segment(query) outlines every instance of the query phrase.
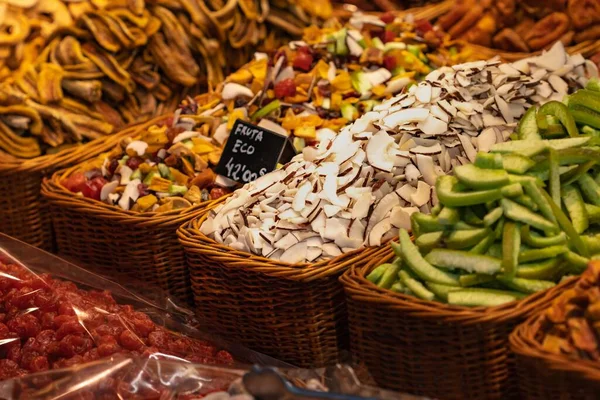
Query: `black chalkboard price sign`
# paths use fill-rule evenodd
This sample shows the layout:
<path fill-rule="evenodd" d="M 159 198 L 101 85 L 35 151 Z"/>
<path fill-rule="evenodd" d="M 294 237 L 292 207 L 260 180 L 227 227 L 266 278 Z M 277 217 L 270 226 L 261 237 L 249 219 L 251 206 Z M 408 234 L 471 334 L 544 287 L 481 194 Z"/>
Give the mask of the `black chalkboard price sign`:
<path fill-rule="evenodd" d="M 222 175 L 230 179 L 243 184 L 251 182 L 275 169 L 288 139 L 277 133 L 242 120 L 238 119 L 233 126 L 216 170 L 217 174 Z"/>

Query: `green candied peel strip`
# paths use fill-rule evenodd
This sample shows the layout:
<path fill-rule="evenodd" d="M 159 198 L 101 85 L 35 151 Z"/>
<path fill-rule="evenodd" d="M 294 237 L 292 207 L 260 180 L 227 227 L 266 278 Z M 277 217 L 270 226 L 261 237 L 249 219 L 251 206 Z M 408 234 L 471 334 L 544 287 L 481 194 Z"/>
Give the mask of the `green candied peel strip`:
<path fill-rule="evenodd" d="M 509 175 L 504 169 L 486 169 L 480 168 L 472 164 L 466 164 L 456 167 L 454 170 L 454 174 L 460 182 L 471 188 L 479 190 L 495 189 L 503 186 L 509 183 Z"/>
<path fill-rule="evenodd" d="M 513 153 L 528 157 L 532 157 L 545 151 L 548 146 L 547 140 L 539 140 L 534 141 L 526 140 L 520 140 L 518 141 L 511 141 L 507 142 L 497 143 L 492 146 L 490 150 L 491 152 L 504 153 Z"/>
<path fill-rule="evenodd" d="M 531 231 L 529 226 L 525 225 L 521 227 L 521 236 L 523 243 L 529 246 L 541 248 L 556 245 L 561 245 L 567 243 L 567 236 L 564 232 L 560 232 L 560 233 L 554 236 L 547 237 L 539 236 L 534 236 Z"/>
<path fill-rule="evenodd" d="M 582 235 L 581 238 L 585 245 L 589 250 L 589 254 L 591 255 L 600 254 L 600 234 L 596 234 L 598 235 Z"/>
<path fill-rule="evenodd" d="M 431 232 L 422 234 L 416 238 L 415 243 L 419 248 L 422 252 L 426 252 L 432 249 L 437 246 L 441 242 L 444 232 Z"/>
<path fill-rule="evenodd" d="M 487 190 L 467 192 L 461 192 L 455 191 L 455 186 L 459 181 L 453 176 L 445 175 L 438 178 L 436 182 L 436 191 L 439 201 L 449 207 L 460 207 L 486 203 L 490 201 L 494 201 L 499 200 L 503 197 L 500 189 Z"/>
<path fill-rule="evenodd" d="M 390 264 L 390 266 L 386 269 L 377 285 L 377 286 L 385 289 L 389 289 L 397 280 L 398 270 L 399 272 L 400 268 L 397 264 Z"/>
<path fill-rule="evenodd" d="M 549 149 L 549 188 L 551 196 L 555 204 L 560 204 L 560 169 L 559 158 L 557 152 L 553 149 Z"/>
<path fill-rule="evenodd" d="M 570 268 L 569 267 L 570 272 L 574 273 L 579 274 L 583 273 L 587 268 L 590 259 L 579 255 L 573 252 L 569 251 L 570 252 L 565 253 L 564 258 L 567 262 Z"/>
<path fill-rule="evenodd" d="M 557 256 L 565 253 L 569 251 L 568 247 L 565 245 L 554 245 L 556 246 L 551 246 L 540 249 L 536 249 L 521 251 L 518 259 L 520 263 L 524 263 L 546 259 L 553 258 Z"/>
<path fill-rule="evenodd" d="M 374 269 L 367 275 L 366 279 L 375 284 L 377 284 L 381 278 L 388 267 L 392 266 L 393 265 L 389 263 L 385 263 L 380 265 Z"/>
<path fill-rule="evenodd" d="M 536 117 L 537 111 L 537 107 L 533 106 L 528 109 L 519 122 L 517 129 L 518 135 L 520 139 L 525 140 L 534 140 L 541 139 L 537 122 Z"/>
<path fill-rule="evenodd" d="M 504 216 L 514 221 L 530 225 L 543 231 L 556 231 L 556 225 L 552 223 L 552 222 L 522 206 L 508 199 L 501 199 L 501 205 L 504 211 Z"/>
<path fill-rule="evenodd" d="M 539 209 L 538 205 L 536 204 L 530 196 L 526 195 L 524 195 L 513 198 L 514 201 L 528 208 L 533 211 L 538 211 Z"/>
<path fill-rule="evenodd" d="M 502 265 L 504 276 L 508 279 L 512 279 L 516 274 L 519 261 L 519 254 L 521 243 L 520 230 L 516 223 L 508 221 L 504 225 L 502 245 L 503 247 L 503 254 Z"/>
<path fill-rule="evenodd" d="M 502 187 L 501 192 L 505 197 L 514 198 L 521 196 L 524 194 L 523 189 L 523 185 L 519 183 L 513 183 Z"/>
<path fill-rule="evenodd" d="M 420 213 L 412 213 L 411 218 L 418 227 L 417 231 L 416 233 L 413 227 L 413 234 L 421 233 L 434 232 L 441 231 L 445 229 L 444 225 L 440 223 L 439 218 L 424 214 Z"/>
<path fill-rule="evenodd" d="M 500 169 L 504 168 L 503 155 L 499 154 L 479 152 L 476 156 L 475 162 L 475 166 L 484 169 Z"/>
<path fill-rule="evenodd" d="M 524 183 L 525 192 L 533 201 L 537 205 L 539 210 L 544 217 L 552 223 L 556 225 L 556 219 L 548 202 L 541 193 L 542 191 L 533 181 L 529 181 Z"/>
<path fill-rule="evenodd" d="M 472 273 L 480 273 L 493 274 L 499 272 L 502 266 L 502 261 L 498 259 L 489 256 L 470 253 L 465 251 L 437 248 L 431 251 L 425 258 L 427 262 L 437 267 L 448 269 L 460 269 Z"/>
<path fill-rule="evenodd" d="M 448 304 L 475 307 L 480 306 L 489 307 L 498 306 L 504 304 L 523 298 L 523 294 L 515 292 L 490 289 L 469 288 L 448 292 Z"/>
<path fill-rule="evenodd" d="M 589 161 L 565 173 L 561 177 L 561 185 L 569 185 L 574 182 L 578 180 L 581 176 L 585 174 L 593 167 L 598 163 L 598 160 L 592 160 L 594 161 Z M 600 157 L 600 153 L 598 153 L 599 158 Z"/>
<path fill-rule="evenodd" d="M 410 237 L 406 229 L 401 229 L 399 234 L 402 253 L 404 261 L 412 271 L 422 279 L 431 282 L 457 286 L 458 285 L 458 281 L 457 277 L 453 275 L 440 270 L 428 263 L 423 257 L 416 246 L 411 242 Z"/>
<path fill-rule="evenodd" d="M 425 286 L 432 292 L 434 293 L 436 297 L 444 301 L 448 302 L 448 294 L 452 291 L 459 290 L 462 288 L 459 286 L 447 285 L 430 282 L 425 282 Z"/>
<path fill-rule="evenodd" d="M 562 268 L 561 265 L 563 261 L 559 258 L 551 259 L 534 263 L 520 264 L 517 271 L 517 277 L 528 279 L 555 280 L 561 275 Z"/>
<path fill-rule="evenodd" d="M 503 211 L 502 207 L 496 207 L 496 208 L 492 210 L 485 215 L 483 219 L 484 226 L 491 226 L 499 220 L 503 215 Z"/>
<path fill-rule="evenodd" d="M 600 206 L 600 186 L 590 175 L 586 173 L 579 177 L 577 182 L 584 196 L 589 203 L 596 206 Z"/>
<path fill-rule="evenodd" d="M 413 278 L 405 271 L 399 271 L 399 277 L 401 282 L 405 286 L 410 290 L 418 297 L 424 300 L 430 300 L 428 301 L 434 300 L 435 294 L 427 289 L 422 283 Z"/>
<path fill-rule="evenodd" d="M 459 282 L 462 287 L 468 287 L 488 283 L 494 281 L 496 278 L 492 275 L 484 274 L 480 274 L 474 273 L 476 274 L 471 274 L 461 275 L 459 278 Z"/>
<path fill-rule="evenodd" d="M 456 208 L 448 207 L 444 207 L 437 216 L 439 223 L 445 226 L 452 225 L 456 224 L 460 220 L 460 216 L 459 212 Z"/>
<path fill-rule="evenodd" d="M 578 104 L 572 104 L 569 108 L 573 117 L 577 123 L 587 125 L 600 129 L 600 113 Z"/>
<path fill-rule="evenodd" d="M 468 208 L 464 210 L 463 214 L 463 218 L 465 222 L 471 225 L 478 226 L 482 226 L 483 224 L 483 220 L 474 212 L 472 208 Z"/>
<path fill-rule="evenodd" d="M 251 116 L 251 119 L 254 120 L 266 117 L 268 115 L 272 112 L 276 110 L 281 107 L 281 102 L 278 100 L 274 100 L 270 102 L 270 103 L 259 109 Z"/>
<path fill-rule="evenodd" d="M 590 223 L 600 223 L 600 207 L 586 203 L 585 206 L 586 212 L 587 212 Z"/>
<path fill-rule="evenodd" d="M 530 294 L 549 289 L 556 285 L 554 282 L 542 280 L 538 280 L 519 278 L 508 278 L 503 276 L 498 278 L 501 282 L 510 288 L 517 291 Z"/>
<path fill-rule="evenodd" d="M 444 240 L 446 246 L 452 249 L 462 249 L 474 246 L 478 243 L 485 237 L 493 233 L 487 228 L 478 228 L 480 229 L 466 230 L 455 230 L 450 233 Z"/>
<path fill-rule="evenodd" d="M 469 250 L 469 253 L 476 254 L 483 254 L 487 253 L 487 252 L 494 242 L 496 240 L 495 235 L 489 235 L 483 239 L 476 245 Z"/>
<path fill-rule="evenodd" d="M 581 255 L 585 256 L 585 257 L 589 256 L 588 250 L 586 245 L 583 241 L 579 235 L 575 230 L 573 226 L 567 217 L 562 211 L 559 206 L 556 205 L 545 191 L 542 191 L 542 195 L 549 201 L 553 211 L 555 217 L 560 227 L 567 235 L 571 244 L 577 251 Z"/>
<path fill-rule="evenodd" d="M 589 225 L 587 214 L 581 193 L 579 191 L 575 186 L 567 185 L 562 188 L 561 193 L 562 200 L 569 215 L 572 224 L 576 232 L 580 234 L 588 229 Z"/>
<path fill-rule="evenodd" d="M 509 154 L 511 153 L 502 155 L 503 163 L 503 167 L 507 172 L 521 175 L 526 173 L 529 169 L 535 166 L 535 162 L 531 158 L 527 157 L 517 154 Z"/>
<path fill-rule="evenodd" d="M 546 115 L 551 115 L 557 117 L 561 123 L 567 130 L 570 137 L 577 137 L 579 134 L 575 120 L 569 111 L 566 105 L 557 101 L 551 101 L 546 103 L 539 108 L 537 115 L 538 126 L 543 129 L 548 127 L 547 121 L 545 118 Z"/>

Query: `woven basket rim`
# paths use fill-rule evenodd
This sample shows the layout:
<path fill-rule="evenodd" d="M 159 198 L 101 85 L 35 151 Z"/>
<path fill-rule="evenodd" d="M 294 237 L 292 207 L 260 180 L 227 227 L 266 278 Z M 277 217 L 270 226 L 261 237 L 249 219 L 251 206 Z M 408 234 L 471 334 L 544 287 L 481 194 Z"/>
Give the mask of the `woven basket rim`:
<path fill-rule="evenodd" d="M 345 288 L 347 295 L 374 302 L 383 304 L 415 314 L 423 318 L 442 318 L 450 322 L 459 322 L 465 324 L 499 323 L 516 318 L 536 309 L 547 300 L 555 297 L 564 289 L 574 284 L 577 278 L 571 278 L 550 289 L 529 295 L 523 299 L 492 307 L 465 307 L 424 300 L 415 297 L 381 288 L 366 279 L 366 275 L 376 266 L 391 259 L 396 255 L 390 247 L 388 250 L 380 254 L 362 267 L 351 267 L 340 279 Z"/>
<path fill-rule="evenodd" d="M 577 359 L 562 355 L 552 353 L 544 349 L 541 345 L 535 338 L 541 326 L 542 320 L 544 316 L 543 311 L 532 316 L 518 326 L 510 335 L 509 340 L 512 351 L 519 355 L 540 361 L 549 369 L 560 372 L 574 373 L 587 379 L 600 383 L 600 363 L 587 360 Z"/>
<path fill-rule="evenodd" d="M 348 252 L 328 260 L 321 261 L 317 263 L 308 263 L 290 264 L 246 252 L 240 251 L 219 243 L 200 232 L 200 227 L 215 207 L 226 200 L 222 198 L 214 202 L 199 215 L 180 226 L 177 232 L 180 241 L 186 248 L 186 252 L 201 252 L 209 256 L 224 257 L 228 258 L 227 268 L 241 268 L 281 278 L 308 282 L 313 280 L 336 275 L 345 270 L 363 257 L 371 257 L 379 254 L 385 250 L 387 244 L 377 247 L 365 247 Z"/>
<path fill-rule="evenodd" d="M 101 149 L 129 135 L 133 132 L 145 126 L 150 126 L 159 122 L 173 115 L 173 113 L 167 113 L 160 116 L 145 120 L 138 121 L 125 127 L 119 131 L 88 142 L 70 147 L 53 154 L 47 154 L 28 159 L 18 158 L 0 150 L 0 173 L 5 174 L 5 173 L 36 172 L 48 169 L 55 170 L 62 168 L 74 162 L 79 162 L 84 159 L 89 155 L 98 152 L 97 149 Z"/>

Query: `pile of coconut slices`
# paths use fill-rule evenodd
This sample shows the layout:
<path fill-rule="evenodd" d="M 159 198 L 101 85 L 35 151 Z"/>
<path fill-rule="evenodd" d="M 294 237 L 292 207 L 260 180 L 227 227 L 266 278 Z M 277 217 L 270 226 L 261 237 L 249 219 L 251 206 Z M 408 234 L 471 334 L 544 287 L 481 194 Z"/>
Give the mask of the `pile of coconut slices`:
<path fill-rule="evenodd" d="M 507 140 L 514 131 L 518 120 L 530 106 L 553 100 L 561 101 L 566 94 L 584 86 L 588 78 L 599 74 L 595 65 L 580 55 L 569 56 L 560 43 L 543 55 L 506 65 L 496 60 L 473 62 L 439 69 L 429 74 L 423 81 L 406 92 L 386 101 L 337 133 L 327 129 L 318 131 L 318 147 L 308 147 L 282 168 L 266 175 L 236 191 L 225 203 L 214 210 L 202 226 L 202 232 L 217 241 L 233 248 L 289 263 L 315 262 L 331 258 L 363 246 L 376 246 L 397 235 L 399 227 L 410 229 L 410 214 L 419 211 L 427 213 L 437 202 L 434 186 L 437 176 L 450 173 L 455 166 L 474 161 L 477 151 L 488 151 L 493 144 Z"/>

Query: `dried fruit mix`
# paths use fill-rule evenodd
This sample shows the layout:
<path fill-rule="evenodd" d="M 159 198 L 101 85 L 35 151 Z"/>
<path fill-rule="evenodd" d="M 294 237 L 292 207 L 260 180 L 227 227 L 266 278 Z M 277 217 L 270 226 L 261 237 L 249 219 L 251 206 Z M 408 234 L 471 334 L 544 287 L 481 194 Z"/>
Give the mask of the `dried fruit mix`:
<path fill-rule="evenodd" d="M 573 289 L 569 289 L 554 301 L 551 307 L 546 310 L 542 318 L 540 329 L 537 333 L 536 339 L 544 349 L 552 353 L 566 356 L 576 360 L 600 361 L 600 348 L 599 344 L 600 332 L 600 261 L 592 261 Z"/>

